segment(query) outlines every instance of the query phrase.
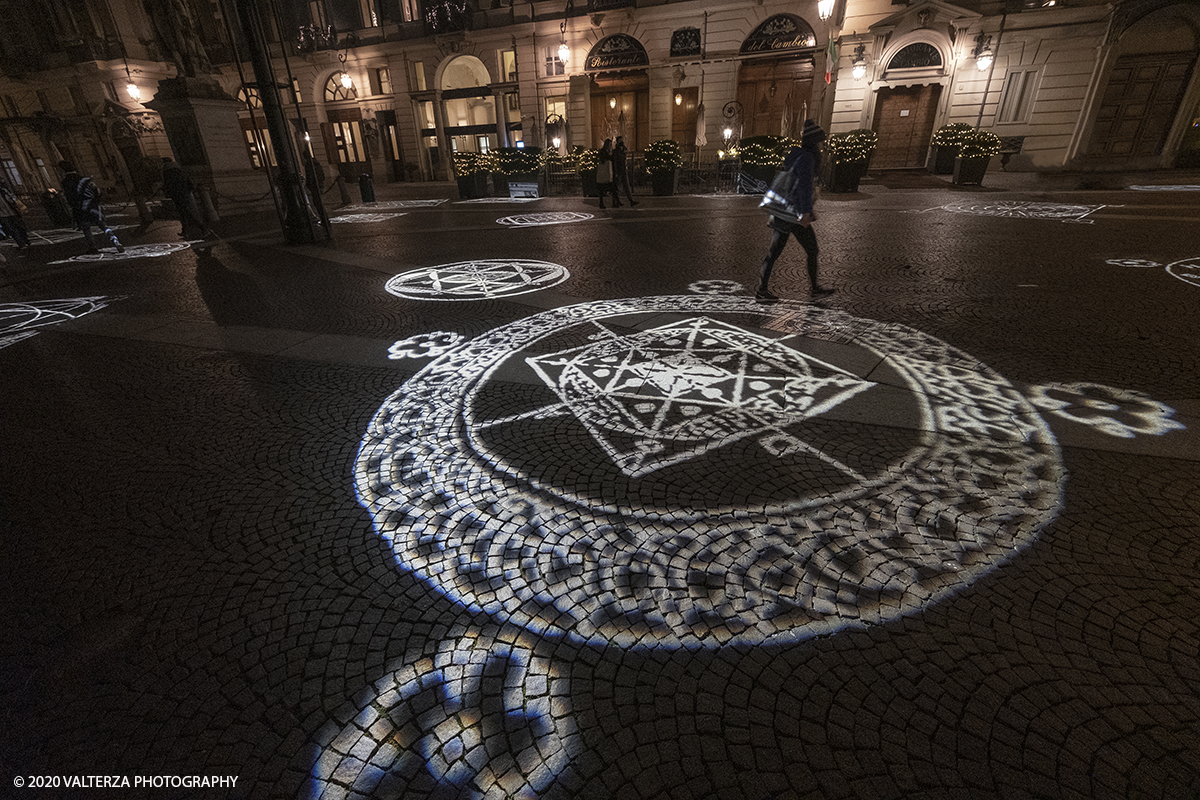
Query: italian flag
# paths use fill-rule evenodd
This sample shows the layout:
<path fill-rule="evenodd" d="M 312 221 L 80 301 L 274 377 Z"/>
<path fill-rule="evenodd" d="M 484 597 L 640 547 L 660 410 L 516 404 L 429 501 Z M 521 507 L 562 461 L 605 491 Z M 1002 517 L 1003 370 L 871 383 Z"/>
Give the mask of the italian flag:
<path fill-rule="evenodd" d="M 838 47 L 837 42 L 831 35 L 828 42 L 825 77 L 826 84 L 831 84 L 833 71 L 838 59 Z"/>

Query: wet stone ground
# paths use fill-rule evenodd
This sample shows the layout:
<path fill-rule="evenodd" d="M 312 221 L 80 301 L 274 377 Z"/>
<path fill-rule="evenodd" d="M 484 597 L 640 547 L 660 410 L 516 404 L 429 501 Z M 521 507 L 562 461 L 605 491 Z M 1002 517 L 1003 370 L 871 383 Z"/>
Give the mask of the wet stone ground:
<path fill-rule="evenodd" d="M 332 243 L 284 245 L 269 218 L 229 221 L 220 241 L 182 244 L 170 223 L 121 230 L 128 251 L 81 259 L 82 243 L 60 231 L 0 266 L 0 574 L 6 635 L 0 641 L 0 796 L 96 797 L 81 775 L 127 778 L 122 796 L 266 798 L 1200 798 L 1200 237 L 1200 193 L 910 187 L 866 180 L 859 195 L 827 195 L 818 224 L 822 281 L 837 293 L 811 303 L 802 251 L 793 241 L 775 267 L 776 305 L 752 299 L 769 234 L 754 197 L 644 197 L 636 208 L 601 210 L 582 197 L 464 204 L 435 192 L 381 192 L 382 203 L 336 210 Z M 237 777 L 212 789 L 187 780 Z"/>

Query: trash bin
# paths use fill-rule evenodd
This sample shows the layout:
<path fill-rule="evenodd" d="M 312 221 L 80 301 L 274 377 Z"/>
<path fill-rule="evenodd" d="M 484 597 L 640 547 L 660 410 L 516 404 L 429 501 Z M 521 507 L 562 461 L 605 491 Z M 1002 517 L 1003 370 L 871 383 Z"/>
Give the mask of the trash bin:
<path fill-rule="evenodd" d="M 59 227 L 70 227 L 74 225 L 74 218 L 69 203 L 62 193 L 54 189 L 49 189 L 41 195 L 41 203 L 52 223 Z"/>
<path fill-rule="evenodd" d="M 366 203 L 376 203 L 372 175 L 363 173 L 359 179 L 359 186 L 361 198 L 361 202 Z"/>

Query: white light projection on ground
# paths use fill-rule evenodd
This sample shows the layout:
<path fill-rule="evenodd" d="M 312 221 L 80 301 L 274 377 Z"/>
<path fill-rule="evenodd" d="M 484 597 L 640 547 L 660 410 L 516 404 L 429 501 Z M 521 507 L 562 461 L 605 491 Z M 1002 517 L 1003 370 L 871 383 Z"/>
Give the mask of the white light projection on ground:
<path fill-rule="evenodd" d="M 424 208 L 432 208 L 443 204 L 448 201 L 444 198 L 436 199 L 417 199 L 386 201 L 352 204 L 340 207 L 335 210 L 341 214 L 372 213 L 397 209 Z"/>
<path fill-rule="evenodd" d="M 1200 287 L 1200 257 L 1190 257 L 1165 265 L 1165 270 L 1171 276 L 1188 284 Z M 1156 261 L 1143 259 L 1108 259 L 1105 263 L 1116 266 L 1143 268 L 1156 268 L 1164 265 Z"/>
<path fill-rule="evenodd" d="M 397 213 L 366 213 L 344 214 L 328 219 L 332 223 L 368 223 L 381 222 L 400 217 L 405 216 L 407 212 L 401 212 Z"/>
<path fill-rule="evenodd" d="M 317 738 L 329 740 L 314 762 L 311 779 L 299 797 L 317 799 L 351 786 L 358 797 L 444 797 L 448 798 L 537 797 L 571 768 L 570 757 L 582 750 L 582 740 L 571 712 L 569 679 L 557 674 L 546 658 L 533 655 L 534 642 L 527 634 L 510 643 L 472 635 L 441 642 L 438 654 L 406 664 L 373 684 L 376 693 L 367 701 L 342 707 L 334 717 L 353 721 L 340 728 L 332 724 Z"/>
<path fill-rule="evenodd" d="M 80 263 L 110 261 L 122 261 L 132 259 L 163 256 L 189 249 L 193 244 L 201 244 L 200 240 L 168 243 L 156 243 L 126 246 L 124 252 L 118 252 L 115 247 L 109 247 L 99 248 L 99 252 L 82 254 L 66 259 L 50 262 L 50 264 Z"/>
<path fill-rule="evenodd" d="M 542 261 L 519 259 L 491 259 L 460 262 L 414 270 L 394 276 L 385 285 L 385 290 L 399 298 L 440 301 L 462 301 L 514 296 L 536 291 L 560 284 L 569 278 L 569 272 L 560 265 Z"/>
<path fill-rule="evenodd" d="M 543 198 L 535 197 L 483 197 L 457 201 L 455 204 L 509 204 L 534 202 Z"/>
<path fill-rule="evenodd" d="M 11 303 L 0 303 L 0 349 L 37 334 L 39 328 L 75 319 L 103 308 L 122 297 L 97 296 L 70 299 Z"/>
<path fill-rule="evenodd" d="M 499 224 L 516 227 L 527 227 L 569 223 L 585 221 L 593 218 L 592 214 L 580 212 L 535 212 L 526 214 L 506 217 L 496 220 Z"/>
<path fill-rule="evenodd" d="M 437 331 L 426 334 L 421 334 L 393 343 L 389 348 L 389 360 L 430 358 L 436 357 L 448 352 L 462 342 L 464 337 L 458 333 Z"/>
<path fill-rule="evenodd" d="M 1119 208 L 1124 206 L 1067 204 L 1025 201 L 974 202 L 961 201 L 918 211 L 912 213 L 925 213 L 929 211 L 941 210 L 972 215 L 1054 220 L 1071 223 L 1092 224 L 1094 220 L 1084 218 L 1102 208 Z"/>
<path fill-rule="evenodd" d="M 437 357 L 385 402 L 364 438 L 355 470 L 358 493 L 401 565 L 465 606 L 545 635 L 637 647 L 712 647 L 735 643 L 795 640 L 896 618 L 966 586 L 1028 544 L 1059 509 L 1062 473 L 1056 442 L 1035 408 L 1007 381 L 965 353 L 919 331 L 798 304 L 762 305 L 741 296 L 691 295 L 596 302 L 553 309 L 496 329 Z M 788 332 L 772 336 L 782 310 Z"/>
<path fill-rule="evenodd" d="M 44 245 L 57 244 L 84 238 L 80 230 L 72 228 L 60 228 L 62 229 L 38 230 L 28 230 L 31 245 Z M 17 247 L 16 243 L 11 238 L 0 242 L 0 247 Z M 113 225 L 111 230 L 119 230 L 134 227 L 129 225 Z"/>
<path fill-rule="evenodd" d="M 1140 191 L 1187 191 L 1189 192 L 1200 191 L 1200 185 L 1131 185 L 1129 189 Z"/>
<path fill-rule="evenodd" d="M 1052 384 L 1031 388 L 1030 399 L 1034 405 L 1060 417 L 1094 428 L 1111 436 L 1130 439 L 1140 434 L 1160 436 L 1172 431 L 1185 429 L 1184 425 L 1170 418 L 1174 413 L 1174 409 L 1140 392 L 1120 389 L 1090 382 L 1078 382 L 1066 384 Z"/>

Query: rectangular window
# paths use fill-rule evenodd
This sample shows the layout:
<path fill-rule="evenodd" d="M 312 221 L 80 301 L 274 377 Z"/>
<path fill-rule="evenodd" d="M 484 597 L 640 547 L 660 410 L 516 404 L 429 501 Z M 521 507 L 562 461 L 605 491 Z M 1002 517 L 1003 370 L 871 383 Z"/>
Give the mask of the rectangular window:
<path fill-rule="evenodd" d="M 516 82 L 518 79 L 517 71 L 516 54 L 514 50 L 507 50 L 499 52 L 500 72 L 503 81 L 510 82 Z"/>
<path fill-rule="evenodd" d="M 379 22 L 378 13 L 375 0 L 359 0 L 360 15 L 362 22 L 362 27 L 366 28 L 379 27 Z"/>
<path fill-rule="evenodd" d="M 410 91 L 426 91 L 426 81 L 423 61 L 411 62 L 411 68 L 410 79 L 411 82 Z"/>
<path fill-rule="evenodd" d="M 387 95 L 392 94 L 392 88 L 389 69 L 385 67 L 373 70 L 371 76 L 373 94 L 380 95 Z"/>
<path fill-rule="evenodd" d="M 55 186 L 60 182 L 52 178 L 42 158 L 35 158 L 35 163 L 43 178 L 46 186 Z"/>
<path fill-rule="evenodd" d="M 241 123 L 247 151 L 253 169 L 262 169 L 268 164 L 273 167 L 277 165 L 271 141 L 266 128 L 253 129 L 251 119 L 242 119 Z M 265 122 L 259 117 L 259 124 L 264 126 Z"/>
<path fill-rule="evenodd" d="M 297 104 L 301 104 L 303 100 L 298 78 L 293 78 L 292 84 L 295 102 Z"/>
<path fill-rule="evenodd" d="M 558 57 L 557 46 L 546 49 L 545 64 L 546 72 L 546 76 L 560 76 L 565 74 L 565 64 Z"/>
<path fill-rule="evenodd" d="M 332 136 L 333 147 L 340 163 L 355 163 L 364 160 L 361 156 L 361 135 L 360 122 L 335 122 L 329 123 Z"/>
<path fill-rule="evenodd" d="M 73 102 L 76 114 L 80 116 L 85 116 L 90 114 L 89 106 L 79 87 L 71 84 L 68 88 Z"/>
<path fill-rule="evenodd" d="M 1038 73 L 1036 68 L 1010 70 L 1006 78 L 1004 89 L 997 112 L 996 123 L 1019 123 L 1028 121 L 1033 103 Z"/>
<path fill-rule="evenodd" d="M 324 11 L 324 4 L 323 0 L 312 0 L 309 4 L 309 11 L 311 24 L 320 28 L 324 28 L 328 25 Z"/>
<path fill-rule="evenodd" d="M 402 17 L 404 22 L 413 22 L 422 19 L 418 0 L 401 0 Z"/>
<path fill-rule="evenodd" d="M 0 159 L 0 171 L 2 171 L 3 176 L 10 186 L 14 188 L 18 187 L 22 185 L 21 177 L 14 161 L 10 159 Z"/>

